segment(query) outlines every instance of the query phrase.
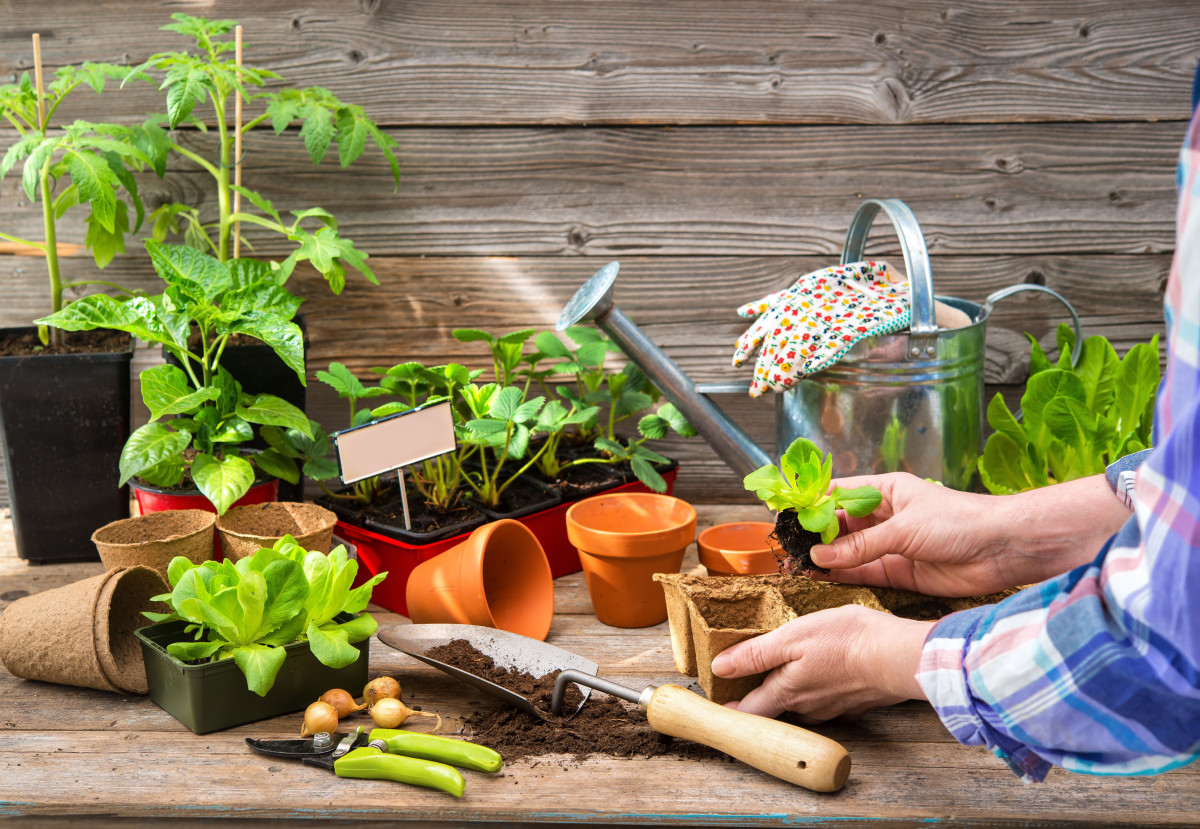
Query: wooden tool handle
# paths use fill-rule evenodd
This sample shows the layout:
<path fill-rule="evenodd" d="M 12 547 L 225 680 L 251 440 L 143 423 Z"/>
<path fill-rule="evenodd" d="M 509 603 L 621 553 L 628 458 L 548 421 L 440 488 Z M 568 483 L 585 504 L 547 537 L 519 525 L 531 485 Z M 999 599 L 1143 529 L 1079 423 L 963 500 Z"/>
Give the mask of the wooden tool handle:
<path fill-rule="evenodd" d="M 827 792 L 838 791 L 845 783 L 851 770 L 851 759 L 845 748 L 835 741 L 796 726 L 724 707 L 676 685 L 664 685 L 655 690 L 647 706 L 647 720 L 658 733 L 690 740 L 715 748 L 773 776 L 815 791 Z"/>

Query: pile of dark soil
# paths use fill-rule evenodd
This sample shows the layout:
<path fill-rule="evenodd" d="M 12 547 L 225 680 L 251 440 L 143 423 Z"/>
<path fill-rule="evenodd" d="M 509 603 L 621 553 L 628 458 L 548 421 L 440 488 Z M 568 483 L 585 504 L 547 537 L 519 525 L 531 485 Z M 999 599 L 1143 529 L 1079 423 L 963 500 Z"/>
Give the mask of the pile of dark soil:
<path fill-rule="evenodd" d="M 723 753 L 699 744 L 655 733 L 634 706 L 594 690 L 580 712 L 569 720 L 551 723 L 514 708 L 502 705 L 478 712 L 465 721 L 469 739 L 492 748 L 509 761 L 554 754 L 569 755 L 578 763 L 591 756 L 638 757 L 672 756 L 682 759 L 734 761 Z M 526 697 L 539 709 L 549 714 L 550 699 L 558 671 L 538 677 L 495 665 L 491 657 L 481 653 L 466 641 L 457 640 L 428 651 L 428 656 L 479 676 Z M 577 708 L 582 695 L 574 684 L 565 693 L 564 712 Z"/>
<path fill-rule="evenodd" d="M 806 530 L 799 523 L 796 511 L 792 509 L 785 509 L 777 513 L 775 529 L 769 538 L 776 540 L 785 555 L 780 561 L 781 573 L 797 575 L 813 571 L 828 574 L 829 570 L 815 565 L 810 553 L 812 547 L 820 542 L 820 534 Z"/>

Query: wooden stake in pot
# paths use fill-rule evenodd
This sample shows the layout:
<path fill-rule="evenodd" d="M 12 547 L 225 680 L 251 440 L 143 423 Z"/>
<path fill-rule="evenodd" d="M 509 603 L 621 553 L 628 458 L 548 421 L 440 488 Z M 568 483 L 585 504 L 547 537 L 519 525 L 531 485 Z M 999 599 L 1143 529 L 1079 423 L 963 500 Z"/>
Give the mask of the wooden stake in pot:
<path fill-rule="evenodd" d="M 242 184 L 242 169 L 241 165 L 243 149 L 242 124 L 243 106 L 242 96 L 240 90 L 235 92 L 235 125 L 234 132 L 235 138 L 234 161 L 234 185 L 239 188 Z M 243 60 L 243 27 L 239 24 L 235 29 L 235 59 L 239 78 Z M 233 258 L 240 258 L 240 221 L 234 223 L 233 232 Z M 233 211 L 236 215 L 240 210 L 241 194 L 235 189 L 233 197 Z"/>

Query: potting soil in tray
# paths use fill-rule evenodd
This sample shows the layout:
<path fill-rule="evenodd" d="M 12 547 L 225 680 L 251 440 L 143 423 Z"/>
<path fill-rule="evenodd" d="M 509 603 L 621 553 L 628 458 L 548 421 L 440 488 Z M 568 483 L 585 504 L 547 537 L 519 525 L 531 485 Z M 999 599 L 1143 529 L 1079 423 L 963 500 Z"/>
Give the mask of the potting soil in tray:
<path fill-rule="evenodd" d="M 433 533 L 444 528 L 464 524 L 481 517 L 481 513 L 473 506 L 462 502 L 448 510 L 432 508 L 424 502 L 415 490 L 409 490 L 409 515 L 411 526 L 411 532 L 420 534 Z M 400 500 L 398 488 L 393 487 L 385 491 L 385 500 L 378 506 L 365 508 L 360 515 L 363 519 L 369 518 L 377 522 L 401 529 L 405 527 L 402 501 Z"/>
<path fill-rule="evenodd" d="M 628 477 L 609 464 L 584 464 L 561 471 L 559 478 L 553 481 L 540 478 L 543 483 L 565 500 L 577 500 L 616 486 L 626 482 Z"/>
<path fill-rule="evenodd" d="M 477 712 L 466 719 L 465 726 L 472 741 L 491 747 L 510 761 L 552 754 L 570 755 L 577 763 L 591 756 L 638 757 L 673 756 L 682 759 L 722 760 L 733 762 L 727 755 L 704 745 L 659 734 L 653 730 L 635 708 L 618 699 L 594 690 L 581 710 L 571 719 L 556 723 L 548 722 L 518 709 L 502 705 Z M 509 689 L 529 699 L 534 707 L 549 713 L 550 700 L 558 671 L 536 677 L 527 673 L 497 666 L 492 659 L 463 640 L 457 640 L 429 650 L 427 655 Z M 564 710 L 574 710 L 583 695 L 573 683 L 564 694 Z"/>

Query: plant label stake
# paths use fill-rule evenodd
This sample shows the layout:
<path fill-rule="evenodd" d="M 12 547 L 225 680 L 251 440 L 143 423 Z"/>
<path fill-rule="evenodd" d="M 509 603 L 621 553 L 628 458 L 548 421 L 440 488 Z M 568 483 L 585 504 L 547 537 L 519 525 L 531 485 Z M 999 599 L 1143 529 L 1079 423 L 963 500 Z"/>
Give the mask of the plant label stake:
<path fill-rule="evenodd" d="M 341 481 L 347 484 L 393 471 L 397 472 L 406 529 L 411 529 L 404 474 L 405 466 L 455 451 L 456 445 L 451 403 L 443 402 L 384 417 L 367 424 L 335 432 L 330 436 L 334 444 Z"/>

